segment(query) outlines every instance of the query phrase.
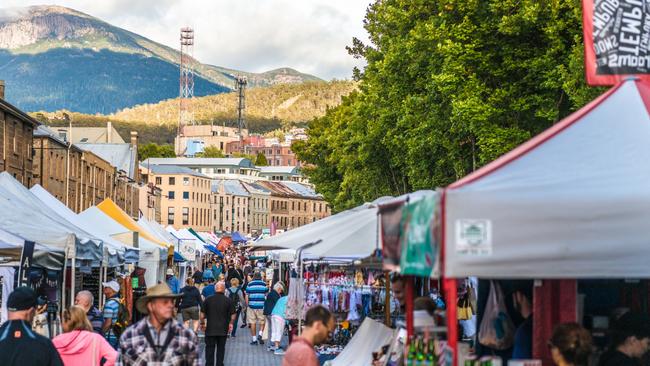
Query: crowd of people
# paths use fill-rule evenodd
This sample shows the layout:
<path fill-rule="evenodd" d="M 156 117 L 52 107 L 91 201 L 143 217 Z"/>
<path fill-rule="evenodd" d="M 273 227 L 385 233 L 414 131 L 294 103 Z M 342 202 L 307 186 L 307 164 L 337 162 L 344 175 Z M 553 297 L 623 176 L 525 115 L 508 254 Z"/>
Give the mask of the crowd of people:
<path fill-rule="evenodd" d="M 132 325 L 125 318 L 126 307 L 120 297 L 120 285 L 116 280 L 102 283 L 102 291 L 106 299 L 103 309 L 96 308 L 93 294 L 85 289 L 75 295 L 74 305 L 62 311 L 62 332 L 51 340 L 32 330 L 33 319 L 42 305 L 33 289 L 27 287 L 17 287 L 7 299 L 8 319 L 0 328 L 0 365 L 12 366 L 45 365 L 197 365 L 223 366 L 228 338 L 237 337 L 237 328 L 249 328 L 251 347 L 258 347 L 268 342 L 266 350 L 282 357 L 282 366 L 319 366 L 313 347 L 326 341 L 335 327 L 335 318 L 329 310 L 319 304 L 306 311 L 304 326 L 300 337 L 293 336 L 288 347 L 282 347 L 283 337 L 289 328 L 285 315 L 287 300 L 285 283 L 267 278 L 263 267 L 235 256 L 209 262 L 204 268 L 198 268 L 186 278 L 183 288 L 173 270 L 167 272 L 166 281 L 148 288 L 145 295 L 137 299 L 135 307 L 144 317 Z M 609 349 L 599 358 L 598 366 L 638 366 L 650 348 L 650 320 L 646 316 L 630 312 L 621 316 L 612 325 Z M 554 362 L 558 366 L 576 366 L 592 364 L 593 347 L 590 333 L 578 324 L 559 324 L 548 343 Z M 394 293 L 401 306 L 406 301 L 398 277 L 392 284 Z M 526 295 L 518 296 L 517 307 L 526 319 Z M 205 340 L 205 355 L 200 355 L 200 334 Z M 435 309 L 435 304 L 426 303 L 423 310 Z M 522 349 L 529 352 L 525 344 Z"/>
<path fill-rule="evenodd" d="M 253 262 L 238 254 L 233 253 L 225 258 L 216 258 L 188 275 L 183 287 L 172 268 L 167 271 L 165 281 L 148 288 L 145 295 L 137 299 L 135 307 L 144 317 L 133 324 L 129 324 L 128 310 L 120 296 L 120 284 L 114 280 L 102 283 L 102 292 L 106 300 L 101 311 L 96 305 L 95 299 L 91 291 L 83 290 L 75 294 L 74 305 L 62 312 L 62 333 L 50 340 L 32 330 L 33 319 L 42 308 L 35 291 L 28 287 L 18 287 L 7 297 L 8 319 L 0 329 L 0 365 L 106 365 L 201 365 L 204 359 L 206 365 L 224 365 L 226 343 L 229 338 L 236 337 L 238 328 L 249 328 L 251 346 L 258 347 L 268 342 L 266 350 L 282 358 L 283 366 L 313 366 L 318 364 L 312 347 L 325 340 L 333 329 L 334 318 L 328 310 L 319 306 L 307 311 L 303 336 L 294 338 L 287 350 L 282 348 L 282 339 L 288 329 L 285 314 L 287 300 L 285 283 L 266 278 L 265 262 Z M 205 356 L 199 354 L 199 334 L 205 338 Z"/>

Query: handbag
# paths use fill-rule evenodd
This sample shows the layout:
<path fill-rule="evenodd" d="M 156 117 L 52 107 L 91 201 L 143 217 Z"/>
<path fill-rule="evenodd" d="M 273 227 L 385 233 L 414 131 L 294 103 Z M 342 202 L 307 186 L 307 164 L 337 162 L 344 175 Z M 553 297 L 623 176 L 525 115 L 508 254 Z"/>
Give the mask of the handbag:
<path fill-rule="evenodd" d="M 457 304 L 457 320 L 469 320 L 473 318 L 474 312 L 472 308 L 469 293 L 469 289 L 462 297 L 458 299 Z"/>

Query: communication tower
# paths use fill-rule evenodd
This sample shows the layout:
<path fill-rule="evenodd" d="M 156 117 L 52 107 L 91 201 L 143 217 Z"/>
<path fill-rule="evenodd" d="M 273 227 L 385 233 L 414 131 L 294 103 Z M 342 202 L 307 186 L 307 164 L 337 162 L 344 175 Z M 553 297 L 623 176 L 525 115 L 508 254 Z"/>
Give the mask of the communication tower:
<path fill-rule="evenodd" d="M 179 137 L 183 136 L 183 127 L 187 125 L 194 125 L 194 118 L 192 102 L 194 95 L 194 61 L 193 57 L 194 39 L 194 30 L 190 27 L 183 27 L 180 31 L 180 41 L 181 47 L 179 69 L 180 67 L 180 79 L 179 96 L 180 100 L 179 127 L 178 133 Z"/>
<path fill-rule="evenodd" d="M 245 76 L 237 76 L 235 79 L 235 88 L 238 92 L 238 106 L 237 108 L 238 118 L 237 122 L 240 141 L 243 139 L 242 133 L 242 129 L 246 129 L 244 117 L 245 107 L 245 89 L 247 84 L 247 80 Z"/>

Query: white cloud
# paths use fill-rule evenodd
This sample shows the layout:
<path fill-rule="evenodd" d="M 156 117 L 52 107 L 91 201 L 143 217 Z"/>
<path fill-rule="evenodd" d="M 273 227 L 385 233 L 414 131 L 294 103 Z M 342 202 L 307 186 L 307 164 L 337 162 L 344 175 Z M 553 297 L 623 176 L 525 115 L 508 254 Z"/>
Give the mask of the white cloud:
<path fill-rule="evenodd" d="M 362 66 L 362 61 L 354 59 L 348 55 L 345 46 L 350 45 L 353 36 L 366 41 L 367 36 L 363 26 L 365 11 L 371 0 L 100 0 L 54 0 L 56 5 L 66 6 L 86 13 L 166 45 L 178 48 L 179 27 L 189 25 L 195 28 L 195 57 L 202 62 L 246 71 L 259 72 L 286 66 L 327 79 L 336 78 L 350 78 L 353 66 Z M 39 0 L 2 0 L 2 7 L 34 5 L 40 4 Z"/>

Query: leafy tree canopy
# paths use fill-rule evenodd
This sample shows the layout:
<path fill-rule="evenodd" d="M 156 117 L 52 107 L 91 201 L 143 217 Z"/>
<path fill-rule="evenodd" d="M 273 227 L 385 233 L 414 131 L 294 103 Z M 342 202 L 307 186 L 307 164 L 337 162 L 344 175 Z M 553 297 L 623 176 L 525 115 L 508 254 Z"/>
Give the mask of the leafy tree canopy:
<path fill-rule="evenodd" d="M 223 152 L 216 146 L 215 146 L 209 145 L 211 146 L 206 146 L 203 151 L 203 152 L 196 154 L 196 157 L 211 158 L 222 158 L 225 156 Z"/>
<path fill-rule="evenodd" d="M 431 189 L 447 185 L 486 164 L 545 129 L 600 94 L 602 89 L 587 87 L 584 80 L 580 0 L 564 0 L 545 2 L 528 0 L 380 0 L 369 6 L 364 22 L 371 44 L 364 44 L 356 38 L 348 49 L 352 56 L 367 61 L 364 70 L 353 70 L 359 89 L 343 99 L 342 104 L 308 123 L 309 140 L 296 142 L 293 147 L 301 161 L 307 163 L 303 170 L 337 211 L 386 195 L 397 195 L 420 189 Z"/>
<path fill-rule="evenodd" d="M 159 145 L 155 143 L 146 143 L 148 144 L 143 144 L 138 147 L 138 157 L 140 161 L 145 160 L 149 158 L 172 158 L 176 156 L 173 146 L 168 144 L 163 145 Z"/>

